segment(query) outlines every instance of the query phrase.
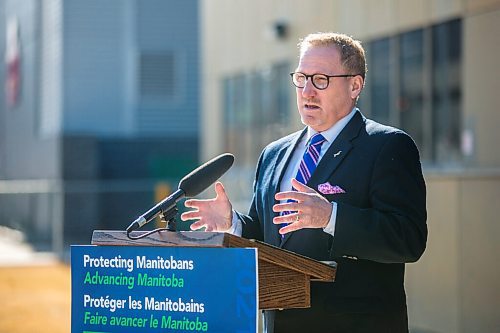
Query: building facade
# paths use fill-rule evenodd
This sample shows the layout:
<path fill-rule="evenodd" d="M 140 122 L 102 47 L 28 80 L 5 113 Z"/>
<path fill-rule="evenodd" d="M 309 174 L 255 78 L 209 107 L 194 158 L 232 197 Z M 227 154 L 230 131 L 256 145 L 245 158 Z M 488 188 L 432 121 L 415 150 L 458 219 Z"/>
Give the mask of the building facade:
<path fill-rule="evenodd" d="M 429 239 L 427 251 L 418 263 L 407 265 L 406 283 L 411 332 L 493 332 L 500 326 L 496 312 L 500 305 L 499 289 L 500 269 L 494 263 L 499 249 L 499 228 L 496 207 L 500 201 L 500 133 L 496 128 L 500 122 L 499 71 L 496 60 L 500 57 L 500 44 L 496 42 L 500 31 L 500 0 L 372 0 L 252 1 L 221 0 L 217 2 L 206 0 L 201 2 L 202 10 L 203 70 L 202 157 L 207 158 L 223 151 L 230 151 L 236 155 L 235 166 L 225 182 L 236 207 L 244 211 L 248 208 L 255 168 L 261 149 L 272 140 L 302 127 L 295 106 L 295 93 L 288 76 L 298 63 L 298 40 L 313 31 L 340 31 L 361 40 L 367 52 L 368 70 L 366 86 L 358 104 L 365 115 L 381 122 L 402 128 L 413 136 L 420 150 L 428 192 L 428 214 Z"/>
<path fill-rule="evenodd" d="M 64 244 L 88 243 L 94 228 L 123 228 L 155 202 L 154 191 L 157 182 L 165 180 L 172 186 L 198 163 L 200 72 L 199 49 L 199 6 L 196 0 L 177 2 L 129 0 L 91 1 L 66 0 L 1 0 L 0 5 L 0 54 L 5 55 L 5 65 L 0 66 L 0 75 L 6 91 L 1 94 L 0 133 L 0 224 L 25 231 L 29 240 L 38 244 L 56 243 L 58 249 L 63 249 Z"/>

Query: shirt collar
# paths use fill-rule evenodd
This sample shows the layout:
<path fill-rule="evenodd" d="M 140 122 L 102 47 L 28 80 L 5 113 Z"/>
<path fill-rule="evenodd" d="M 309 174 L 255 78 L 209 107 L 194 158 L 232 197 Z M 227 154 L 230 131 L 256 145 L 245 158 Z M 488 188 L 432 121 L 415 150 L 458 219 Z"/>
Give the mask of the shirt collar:
<path fill-rule="evenodd" d="M 322 132 L 321 133 L 328 142 L 328 143 L 332 143 L 337 137 L 347 124 L 351 120 L 358 109 L 355 107 L 350 113 L 343 118 L 338 121 L 331 127 L 327 130 Z M 309 142 L 312 136 L 318 132 L 309 127 L 307 129 L 307 134 L 305 142 L 305 146 Z"/>

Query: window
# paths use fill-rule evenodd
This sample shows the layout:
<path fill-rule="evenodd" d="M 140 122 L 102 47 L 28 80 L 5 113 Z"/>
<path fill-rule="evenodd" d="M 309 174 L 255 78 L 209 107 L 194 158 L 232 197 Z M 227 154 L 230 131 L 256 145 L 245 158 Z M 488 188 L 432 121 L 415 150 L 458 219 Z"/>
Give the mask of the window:
<path fill-rule="evenodd" d="M 457 162 L 460 158 L 460 132 L 462 127 L 461 122 L 461 73 L 460 69 L 461 61 L 461 25 L 459 20 L 455 20 L 450 22 L 438 25 L 432 28 L 432 95 L 433 118 L 432 121 L 432 132 L 434 144 L 433 159 L 437 162 L 445 163 L 448 162 Z"/>
<path fill-rule="evenodd" d="M 370 94 L 372 99 L 371 103 L 376 107 L 372 107 L 372 117 L 383 123 L 389 123 L 391 106 L 390 91 L 391 72 L 394 67 L 391 63 L 390 58 L 390 38 L 386 38 L 381 40 L 373 42 L 371 46 L 371 60 L 370 69 L 368 74 Z"/>
<path fill-rule="evenodd" d="M 454 164 L 460 162 L 461 102 L 461 20 L 453 20 L 427 28 L 406 32 L 396 36 L 376 40 L 369 43 L 367 49 L 369 73 L 368 93 L 364 96 L 368 111 L 375 120 L 401 128 L 410 134 L 417 143 L 424 163 L 438 165 Z"/>
<path fill-rule="evenodd" d="M 397 105 L 397 109 L 399 113 L 399 120 L 400 126 L 410 134 L 416 142 L 419 147 L 424 151 L 429 148 L 423 145 L 424 141 L 423 134 L 423 114 L 425 111 L 423 101 L 424 88 L 423 73 L 424 62 L 423 47 L 424 43 L 423 38 L 423 29 L 402 34 L 399 38 L 399 88 Z"/>
<path fill-rule="evenodd" d="M 253 168 L 263 147 L 272 141 L 284 135 L 288 127 L 289 115 L 289 93 L 293 90 L 289 81 L 289 65 L 285 63 L 278 63 L 269 68 L 253 72 L 243 73 L 227 77 L 223 81 L 225 131 L 226 129 L 226 149 L 230 152 L 237 153 L 242 164 L 251 166 Z"/>

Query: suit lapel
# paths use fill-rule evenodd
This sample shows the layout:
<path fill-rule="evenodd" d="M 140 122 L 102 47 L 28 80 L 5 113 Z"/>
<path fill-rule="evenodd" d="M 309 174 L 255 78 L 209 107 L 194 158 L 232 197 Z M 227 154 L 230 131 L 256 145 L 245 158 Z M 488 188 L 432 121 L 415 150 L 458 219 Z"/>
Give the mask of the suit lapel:
<path fill-rule="evenodd" d="M 323 156 L 313 174 L 306 185 L 317 191 L 318 185 L 328 180 L 343 161 L 353 147 L 352 140 L 357 137 L 364 122 L 364 118 L 359 111 L 356 113 L 346 126 L 340 133 Z M 284 247 L 284 243 L 294 234 L 293 232 L 285 235 L 285 237 L 281 240 L 280 247 Z"/>
<path fill-rule="evenodd" d="M 353 147 L 352 140 L 357 137 L 364 122 L 363 116 L 358 112 L 357 112 L 331 145 L 322 158 L 312 176 L 309 180 L 307 185 L 317 191 L 317 185 L 328 180 L 339 166 L 345 159 L 348 154 Z"/>
<path fill-rule="evenodd" d="M 318 165 L 315 171 L 309 180 L 307 184 L 310 187 L 317 190 L 318 183 L 319 184 L 326 181 L 335 171 L 337 168 L 343 161 L 348 154 L 352 147 L 352 145 L 350 141 L 342 139 L 335 141 L 330 147 L 325 154 Z"/>

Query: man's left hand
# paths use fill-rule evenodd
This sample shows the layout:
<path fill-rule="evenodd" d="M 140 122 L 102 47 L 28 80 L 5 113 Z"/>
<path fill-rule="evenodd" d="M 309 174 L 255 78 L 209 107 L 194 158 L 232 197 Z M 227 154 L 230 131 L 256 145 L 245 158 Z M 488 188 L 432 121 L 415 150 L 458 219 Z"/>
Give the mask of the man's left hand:
<path fill-rule="evenodd" d="M 279 201 L 285 201 L 290 199 L 296 202 L 285 202 L 274 205 L 273 212 L 294 212 L 289 214 L 275 217 L 272 223 L 277 224 L 289 223 L 279 230 L 280 234 L 284 234 L 304 228 L 325 228 L 329 222 L 333 208 L 331 203 L 320 194 L 313 189 L 301 183 L 295 179 L 292 179 L 292 185 L 297 191 L 292 191 L 280 192 L 275 195 L 275 199 Z"/>

